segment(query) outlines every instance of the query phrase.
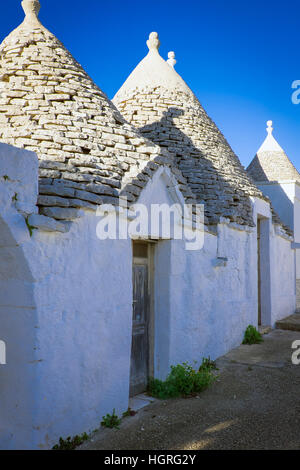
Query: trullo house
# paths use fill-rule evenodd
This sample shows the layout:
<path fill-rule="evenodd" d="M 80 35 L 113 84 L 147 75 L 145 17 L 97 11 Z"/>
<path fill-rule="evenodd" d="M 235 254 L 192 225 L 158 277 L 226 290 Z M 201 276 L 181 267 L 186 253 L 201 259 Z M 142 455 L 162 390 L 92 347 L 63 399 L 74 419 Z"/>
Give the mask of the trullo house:
<path fill-rule="evenodd" d="M 296 257 L 296 277 L 297 299 L 297 310 L 300 310 L 300 231 L 300 177 L 299 173 L 273 135 L 273 121 L 267 121 L 267 136 L 254 158 L 247 169 L 248 174 L 253 178 L 257 185 L 261 190 L 272 202 L 274 208 L 281 219 L 290 229 L 293 232 L 294 240 L 293 246 L 297 248 Z"/>
<path fill-rule="evenodd" d="M 158 54 L 159 40 L 156 33 L 151 34 L 148 42 L 149 52 L 111 102 L 54 35 L 38 20 L 39 0 L 22 0 L 26 19 L 0 45 L 0 338 L 6 361 L 0 365 L 0 449 L 43 449 L 52 447 L 60 438 L 91 430 L 98 426 L 102 416 L 115 408 L 118 415 L 127 409 L 129 397 L 146 390 L 149 376 L 165 378 L 173 364 L 185 361 L 201 361 L 203 356 L 217 358 L 240 344 L 248 324 L 274 326 L 277 319 L 287 316 L 295 311 L 295 251 L 292 231 L 283 225 L 270 206 L 270 201 L 247 174 L 221 133 L 205 112 L 194 94 L 174 69 L 174 53 L 166 63 Z M 182 216 L 171 218 L 173 226 L 168 236 L 152 223 L 124 234 L 123 228 L 136 220 L 136 203 L 150 212 L 153 206 L 184 208 L 189 206 L 187 232 L 181 238 L 174 235 Z M 98 236 L 106 216 L 108 226 L 117 225 L 116 236 Z M 187 249 L 187 239 L 192 234 L 204 243 L 196 249 Z M 197 209 L 204 206 L 204 220 Z"/>

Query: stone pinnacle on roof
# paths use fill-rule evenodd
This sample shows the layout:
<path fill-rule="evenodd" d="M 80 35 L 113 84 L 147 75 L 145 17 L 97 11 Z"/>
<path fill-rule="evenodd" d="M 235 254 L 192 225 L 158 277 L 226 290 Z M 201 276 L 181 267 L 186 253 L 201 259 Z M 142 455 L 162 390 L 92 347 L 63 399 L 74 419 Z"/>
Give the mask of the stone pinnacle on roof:
<path fill-rule="evenodd" d="M 150 32 L 149 38 L 147 41 L 147 45 L 148 47 L 150 52 L 158 52 L 159 46 L 160 48 L 160 43 L 159 39 L 158 34 L 157 32 L 152 32 L 151 34 Z"/>
<path fill-rule="evenodd" d="M 183 92 L 194 96 L 193 93 L 184 81 L 172 66 L 163 59 L 159 53 L 160 40 L 157 32 L 152 32 L 149 37 L 147 44 L 149 49 L 148 53 L 144 58 L 137 66 L 120 89 L 114 99 L 116 100 L 125 98 L 127 96 L 131 96 L 133 91 L 138 89 L 146 92 L 156 87 L 163 87 L 167 89 L 181 90 Z"/>
<path fill-rule="evenodd" d="M 205 214 L 210 224 L 215 225 L 222 217 L 242 225 L 253 225 L 252 208 L 249 196 L 264 197 L 246 173 L 239 160 L 217 127 L 209 117 L 192 91 L 172 65 L 175 61 L 175 54 L 169 52 L 169 61 L 165 61 L 158 52 L 158 46 L 153 45 L 155 53 L 151 49 L 144 59 L 139 63 L 112 100 L 126 120 L 138 127 L 142 134 L 156 144 L 160 145 L 173 158 L 173 163 L 182 173 L 186 179 L 197 201 L 205 204 Z M 150 39 L 159 43 L 158 36 L 152 33 Z"/>
<path fill-rule="evenodd" d="M 273 121 L 269 120 L 268 122 L 267 120 L 267 126 L 268 126 L 266 130 L 267 130 L 268 134 L 272 134 L 273 130 L 274 130 L 272 126 L 273 126 Z"/>
<path fill-rule="evenodd" d="M 270 152 L 284 152 L 283 150 L 276 140 L 273 135 L 273 121 L 269 120 L 268 122 L 267 120 L 267 137 L 258 151 L 258 153 L 269 151 Z"/>
<path fill-rule="evenodd" d="M 110 100 L 97 86 L 81 66 L 59 40 L 41 24 L 38 18 L 40 3 L 36 0 L 23 0 L 22 5 L 26 16 L 23 22 L 4 39 L 0 46 L 0 142 L 33 151 L 37 154 L 39 161 L 39 192 L 38 205 L 41 213 L 46 216 L 55 217 L 57 207 L 67 208 L 93 208 L 102 203 L 118 203 L 120 194 L 127 196 L 129 202 L 135 201 L 153 173 L 161 165 L 171 166 L 170 159 L 162 155 L 160 147 L 145 139 L 132 125 L 128 124 Z M 149 41 L 149 55 L 163 62 L 169 73 L 175 73 L 158 54 L 159 41 L 157 33 L 151 33 Z M 193 195 L 185 183 L 180 183 L 180 188 L 187 202 L 193 200 Z M 184 181 L 183 175 L 171 168 L 172 174 Z"/>
<path fill-rule="evenodd" d="M 23 0 L 22 3 L 21 2 L 25 15 L 25 19 L 24 21 L 29 24 L 39 23 L 38 16 L 40 9 L 40 4 L 39 0 Z"/>
<path fill-rule="evenodd" d="M 285 152 L 273 136 L 273 121 L 267 121 L 267 136 L 258 151 L 256 155 L 250 164 L 247 169 L 248 174 L 257 182 L 272 181 L 282 181 L 295 180 L 300 182 L 300 175 L 289 159 Z"/>
<path fill-rule="evenodd" d="M 177 62 L 175 58 L 175 53 L 174 51 L 170 51 L 168 54 L 168 58 L 167 62 L 173 69 L 174 67 L 175 66 Z"/>

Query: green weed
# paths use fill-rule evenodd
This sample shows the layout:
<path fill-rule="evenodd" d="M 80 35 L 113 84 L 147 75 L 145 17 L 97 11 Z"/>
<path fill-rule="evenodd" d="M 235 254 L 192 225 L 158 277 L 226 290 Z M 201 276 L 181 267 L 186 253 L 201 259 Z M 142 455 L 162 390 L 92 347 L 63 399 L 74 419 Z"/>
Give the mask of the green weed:
<path fill-rule="evenodd" d="M 154 397 L 162 399 L 173 398 L 183 396 L 194 396 L 207 388 L 215 381 L 216 377 L 211 371 L 216 368 L 215 363 L 209 359 L 204 358 L 198 370 L 196 370 L 187 362 L 175 366 L 171 366 L 171 371 L 166 380 L 162 381 L 158 379 L 150 379 L 149 386 L 149 394 Z"/>
<path fill-rule="evenodd" d="M 263 340 L 262 336 L 259 332 L 253 325 L 249 325 L 246 330 L 244 336 L 243 344 L 253 345 L 254 344 L 258 344 L 262 342 Z"/>

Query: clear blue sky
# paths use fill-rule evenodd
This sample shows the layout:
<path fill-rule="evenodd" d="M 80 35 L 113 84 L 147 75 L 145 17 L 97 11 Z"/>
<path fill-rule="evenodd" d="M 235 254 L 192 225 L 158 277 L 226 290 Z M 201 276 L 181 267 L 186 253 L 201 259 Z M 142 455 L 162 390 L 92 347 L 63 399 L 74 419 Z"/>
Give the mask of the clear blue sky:
<path fill-rule="evenodd" d="M 135 66 L 147 53 L 146 40 L 150 31 L 158 31 L 161 42 L 160 54 L 166 59 L 169 50 L 175 50 L 177 61 L 176 69 L 193 90 L 208 113 L 217 124 L 245 166 L 250 162 L 266 135 L 266 121 L 271 118 L 274 122 L 274 135 L 300 171 L 300 105 L 293 105 L 291 99 L 293 80 L 300 80 L 300 31 L 299 27 L 300 13 L 300 0 L 247 1 L 227 0 L 109 0 L 41 0 L 40 20 L 61 40 L 104 92 L 112 98 Z M 2 39 L 23 20 L 21 0 L 1 0 L 0 33 Z"/>

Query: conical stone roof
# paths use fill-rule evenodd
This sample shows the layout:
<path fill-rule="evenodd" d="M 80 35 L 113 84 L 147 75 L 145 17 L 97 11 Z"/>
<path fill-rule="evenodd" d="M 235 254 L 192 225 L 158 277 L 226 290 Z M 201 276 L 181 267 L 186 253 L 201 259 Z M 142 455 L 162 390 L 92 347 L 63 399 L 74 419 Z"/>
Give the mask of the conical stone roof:
<path fill-rule="evenodd" d="M 246 173 L 239 160 L 216 125 L 208 116 L 194 94 L 172 66 L 176 63 L 174 53 L 169 53 L 169 62 L 164 61 L 157 51 L 160 45 L 157 33 L 151 33 L 147 43 L 149 50 L 148 54 L 135 69 L 115 96 L 113 101 L 124 117 L 138 128 L 142 134 L 154 142 L 167 149 L 172 156 L 174 162 L 182 172 L 198 201 L 205 204 L 205 212 L 211 224 L 217 223 L 221 216 L 239 224 L 253 226 L 252 210 L 249 196 L 264 197 Z"/>
<path fill-rule="evenodd" d="M 26 15 L 24 22 L 3 41 L 0 47 L 0 141 L 36 152 L 40 162 L 40 194 L 38 202 L 42 213 L 49 216 L 49 211 L 45 207 L 58 206 L 67 207 L 87 207 L 104 202 L 117 202 L 120 192 L 128 196 L 128 201 L 134 201 L 157 167 L 162 164 L 170 165 L 170 159 L 161 155 L 160 148 L 142 137 L 134 127 L 126 122 L 114 105 L 96 85 L 58 39 L 43 26 L 38 19 L 40 5 L 38 0 L 23 0 L 22 5 Z M 193 197 L 180 172 L 174 169 L 180 181 L 180 189 L 187 198 Z"/>
<path fill-rule="evenodd" d="M 300 177 L 299 173 L 272 134 L 273 130 L 272 125 L 273 125 L 272 121 L 267 121 L 267 136 L 265 140 L 247 169 L 248 174 L 257 182 L 295 181 L 300 182 Z"/>

